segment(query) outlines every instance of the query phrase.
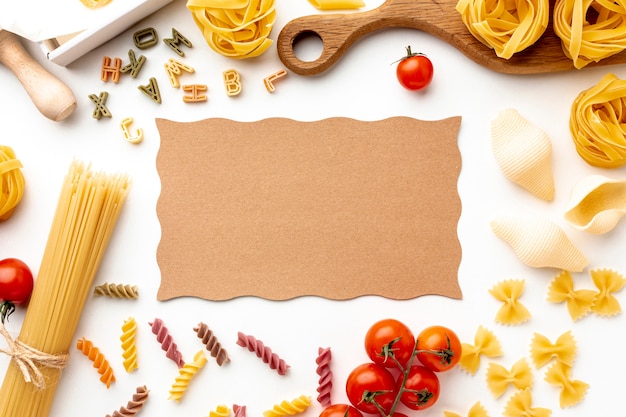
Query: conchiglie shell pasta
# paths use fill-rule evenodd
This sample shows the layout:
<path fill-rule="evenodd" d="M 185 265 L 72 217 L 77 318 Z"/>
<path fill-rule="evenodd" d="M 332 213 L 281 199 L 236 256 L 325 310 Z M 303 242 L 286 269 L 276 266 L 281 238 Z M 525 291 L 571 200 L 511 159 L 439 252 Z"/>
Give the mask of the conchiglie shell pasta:
<path fill-rule="evenodd" d="M 539 198 L 550 201 L 554 198 L 555 190 L 551 159 L 552 155 L 552 145 L 550 139 L 545 132 L 522 117 L 516 109 L 505 109 L 500 112 L 492 122 L 491 130 L 492 150 L 497 163 L 505 176 L 513 182 L 521 186 Z"/>
<path fill-rule="evenodd" d="M 581 272 L 589 263 L 585 255 L 575 247 L 561 228 L 550 220 L 530 216 L 514 215 L 500 215 L 491 221 L 490 225 L 493 233 L 509 244 L 520 260 L 526 265 L 537 268 L 544 267 L 551 267 L 569 271 Z"/>
<path fill-rule="evenodd" d="M 564 216 L 568 223 L 577 229 L 586 231 L 593 234 L 603 234 L 613 229 L 626 212 L 626 181 L 613 179 L 600 175 L 591 175 L 578 182 L 574 187 Z"/>

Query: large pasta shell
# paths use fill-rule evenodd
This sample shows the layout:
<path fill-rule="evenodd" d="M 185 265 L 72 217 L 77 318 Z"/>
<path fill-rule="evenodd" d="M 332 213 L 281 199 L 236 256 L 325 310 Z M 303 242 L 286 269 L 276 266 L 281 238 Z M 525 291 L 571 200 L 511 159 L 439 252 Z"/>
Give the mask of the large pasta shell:
<path fill-rule="evenodd" d="M 613 229 L 626 212 L 626 181 L 613 179 L 600 175 L 590 175 L 577 183 L 572 190 L 566 212 L 564 216 L 568 223 L 577 229 L 586 231 L 593 234 L 603 234 Z"/>
<path fill-rule="evenodd" d="M 551 267 L 569 271 L 581 272 L 589 263 L 585 255 L 575 247 L 561 228 L 550 220 L 530 216 L 512 215 L 500 215 L 490 222 L 491 229 L 496 235 L 509 244 L 520 260 L 525 264 L 532 267 Z"/>
<path fill-rule="evenodd" d="M 521 116 L 517 110 L 509 108 L 501 111 L 492 122 L 491 128 L 492 150 L 497 163 L 505 176 L 510 180 L 526 189 L 536 196 L 545 200 L 550 201 L 554 198 L 555 190 L 551 159 L 552 153 L 552 145 L 550 139 L 546 133 Z"/>

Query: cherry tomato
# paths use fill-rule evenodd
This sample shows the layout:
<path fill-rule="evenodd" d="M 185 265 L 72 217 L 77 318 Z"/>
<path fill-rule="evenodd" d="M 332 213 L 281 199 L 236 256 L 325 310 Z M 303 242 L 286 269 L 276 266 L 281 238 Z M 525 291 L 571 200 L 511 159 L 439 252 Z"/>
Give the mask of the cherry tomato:
<path fill-rule="evenodd" d="M 0 304 L 0 320 L 3 322 L 15 309 L 15 305 L 26 303 L 30 297 L 34 284 L 33 276 L 31 270 L 25 263 L 18 259 L 12 258 L 7 258 L 0 261 L 0 300 L 3 300 Z"/>
<path fill-rule="evenodd" d="M 411 358 L 415 345 L 415 339 L 413 333 L 406 325 L 399 321 L 394 319 L 383 319 L 373 324 L 368 330 L 365 337 L 365 349 L 368 356 L 373 362 L 389 368 L 398 368 L 398 363 L 404 368 Z"/>
<path fill-rule="evenodd" d="M 347 404 L 333 404 L 323 409 L 319 417 L 363 417 L 363 414 L 359 410 L 352 406 Z"/>
<path fill-rule="evenodd" d="M 415 365 L 410 368 L 405 382 L 404 389 L 400 398 L 400 402 L 410 409 L 417 410 L 422 410 L 431 407 L 438 400 L 440 392 L 440 384 L 437 375 L 431 370 L 421 365 Z M 399 379 L 399 384 L 403 379 L 403 375 Z"/>
<path fill-rule="evenodd" d="M 347 379 L 346 384 L 346 393 L 351 404 L 360 411 L 370 414 L 379 414 L 379 406 L 386 414 L 390 409 L 395 401 L 396 393 L 396 384 L 395 379 L 388 369 L 380 365 L 371 362 L 361 364 L 352 370 Z"/>
<path fill-rule="evenodd" d="M 412 52 L 410 45 L 406 49 L 406 55 L 398 61 L 396 72 L 397 78 L 402 86 L 409 90 L 420 90 L 428 86 L 432 80 L 434 72 L 433 65 L 430 59 L 424 54 Z"/>
<path fill-rule="evenodd" d="M 417 358 L 423 365 L 436 372 L 441 372 L 450 370 L 459 362 L 462 352 L 462 345 L 456 333 L 450 329 L 443 326 L 432 326 L 423 330 L 418 336 L 416 345 L 418 351 Z"/>

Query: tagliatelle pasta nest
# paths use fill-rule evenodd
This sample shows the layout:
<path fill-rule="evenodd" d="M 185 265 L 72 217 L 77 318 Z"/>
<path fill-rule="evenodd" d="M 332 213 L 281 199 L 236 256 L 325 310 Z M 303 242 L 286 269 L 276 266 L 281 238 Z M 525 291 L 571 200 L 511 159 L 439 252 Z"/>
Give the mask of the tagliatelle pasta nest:
<path fill-rule="evenodd" d="M 626 132 L 623 125 L 626 120 L 626 80 L 622 80 L 610 72 L 604 76 L 595 86 L 581 92 L 574 101 L 571 108 L 569 125 L 571 134 L 578 153 L 586 162 L 593 166 L 604 168 L 615 168 L 626 165 Z"/>
<path fill-rule="evenodd" d="M 626 49 L 626 3 L 622 0 L 556 0 L 553 15 L 554 32 L 561 40 L 564 53 L 573 60 L 574 66 L 579 69 L 593 62 L 597 62 L 620 52 Z"/>
<path fill-rule="evenodd" d="M 460 13 L 464 23 L 472 35 L 478 40 L 495 51 L 496 55 L 501 58 L 510 59 L 514 54 L 523 50 L 534 44 L 543 34 L 548 26 L 549 16 L 549 0 L 528 0 L 524 1 L 512 0 L 459 0 L 455 9 Z"/>
<path fill-rule="evenodd" d="M 208 45 L 216 52 L 224 56 L 239 59 L 255 57 L 260 55 L 269 48 L 273 41 L 269 37 L 276 17 L 275 0 L 188 0 L 186 6 L 192 13 L 195 22 L 201 30 Z"/>

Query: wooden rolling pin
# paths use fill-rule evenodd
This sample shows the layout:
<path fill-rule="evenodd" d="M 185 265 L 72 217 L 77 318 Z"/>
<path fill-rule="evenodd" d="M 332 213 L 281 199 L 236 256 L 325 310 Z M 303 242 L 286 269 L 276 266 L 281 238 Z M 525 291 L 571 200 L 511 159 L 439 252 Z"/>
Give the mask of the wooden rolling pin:
<path fill-rule="evenodd" d="M 75 96 L 69 87 L 34 60 L 24 48 L 18 36 L 5 30 L 0 29 L 0 62 L 12 71 L 26 90 L 31 99 L 40 112 L 46 117 L 54 121 L 60 121 L 68 117 L 75 110 L 77 105 Z"/>

